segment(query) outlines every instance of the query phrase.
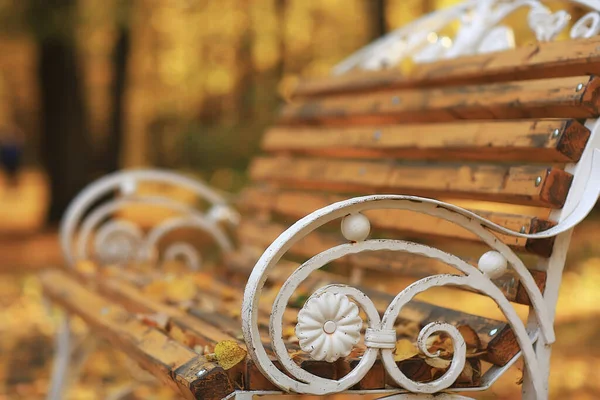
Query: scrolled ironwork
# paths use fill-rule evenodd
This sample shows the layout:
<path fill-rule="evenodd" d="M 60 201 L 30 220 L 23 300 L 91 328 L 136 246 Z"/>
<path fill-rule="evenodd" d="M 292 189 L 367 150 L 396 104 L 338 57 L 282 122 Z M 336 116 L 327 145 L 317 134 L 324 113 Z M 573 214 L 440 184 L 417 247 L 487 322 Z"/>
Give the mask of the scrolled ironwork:
<path fill-rule="evenodd" d="M 263 374 L 282 390 L 317 395 L 336 393 L 349 389 L 364 377 L 380 354 L 387 373 L 399 386 L 411 392 L 430 394 L 449 389 L 461 373 L 466 360 L 464 340 L 455 327 L 442 323 L 430 323 L 419 333 L 418 346 L 425 357 L 436 357 L 425 346 L 426 339 L 435 332 L 445 332 L 453 341 L 453 356 L 449 368 L 442 376 L 430 382 L 415 382 L 401 372 L 393 359 L 394 324 L 402 308 L 417 295 L 434 287 L 453 286 L 475 290 L 492 299 L 502 311 L 514 333 L 526 363 L 527 372 L 538 399 L 546 397 L 544 380 L 539 371 L 534 344 L 537 339 L 550 345 L 555 339 L 550 312 L 533 278 L 523 263 L 506 244 L 497 239 L 493 232 L 528 238 L 549 237 L 568 230 L 590 211 L 590 202 L 583 201 L 564 222 L 549 230 L 534 235 L 511 231 L 462 208 L 446 203 L 421 197 L 394 195 L 375 195 L 356 198 L 336 203 L 316 211 L 297 222 L 272 243 L 257 263 L 248 281 L 242 309 L 243 331 L 250 354 Z M 371 299 L 358 289 L 345 285 L 329 285 L 315 291 L 305 305 L 326 294 L 352 299 L 367 315 L 365 343 L 366 350 L 357 366 L 345 376 L 336 380 L 322 378 L 300 368 L 289 355 L 283 340 L 283 314 L 292 295 L 303 281 L 314 271 L 336 259 L 365 251 L 388 251 L 412 253 L 438 260 L 455 269 L 460 275 L 441 274 L 427 277 L 412 284 L 397 294 L 381 317 Z M 368 224 L 363 217 L 356 216 L 372 209 L 391 209 L 410 210 L 450 221 L 475 234 L 493 250 L 481 256 L 481 270 L 453 255 L 435 248 L 407 241 L 386 239 L 354 240 L 364 238 Z M 278 369 L 269 358 L 261 340 L 258 328 L 258 308 L 259 294 L 271 270 L 293 245 L 319 227 L 336 219 L 343 219 L 349 215 L 355 215 L 350 222 L 343 223 L 344 236 L 349 237 L 350 243 L 339 245 L 317 254 L 298 267 L 283 284 L 273 304 L 269 328 L 272 349 L 285 372 Z M 490 279 L 508 266 L 516 272 L 531 301 L 533 314 L 537 323 L 535 330 L 528 330 L 519 317 L 511 304 Z M 313 328 L 311 340 L 316 343 L 322 335 L 331 335 L 335 330 L 336 319 L 327 314 L 328 321 L 301 313 L 298 319 L 299 326 Z M 317 359 L 336 360 L 340 353 L 348 354 L 348 343 L 334 343 L 332 336 L 328 342 L 330 354 L 325 350 L 317 351 Z M 594 187 L 587 194 L 598 198 L 598 187 Z M 322 324 L 322 334 L 318 329 Z"/>

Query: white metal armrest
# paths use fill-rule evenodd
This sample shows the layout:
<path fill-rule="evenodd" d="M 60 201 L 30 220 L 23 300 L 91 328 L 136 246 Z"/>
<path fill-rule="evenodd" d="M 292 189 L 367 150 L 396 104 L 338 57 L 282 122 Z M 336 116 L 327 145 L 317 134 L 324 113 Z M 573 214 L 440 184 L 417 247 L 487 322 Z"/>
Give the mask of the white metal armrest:
<path fill-rule="evenodd" d="M 341 392 L 350 388 L 363 378 L 380 354 L 387 372 L 399 386 L 413 393 L 433 393 L 449 389 L 461 372 L 465 362 L 464 340 L 452 325 L 435 323 L 427 325 L 420 333 L 418 341 L 421 351 L 430 357 L 424 342 L 433 332 L 444 331 L 453 338 L 455 350 L 451 366 L 443 376 L 431 382 L 423 383 L 413 381 L 406 377 L 395 364 L 392 354 L 395 341 L 394 323 L 403 306 L 418 294 L 432 287 L 448 285 L 473 289 L 493 299 L 504 314 L 515 334 L 525 360 L 528 375 L 538 400 L 546 398 L 547 392 L 534 345 L 536 340 L 546 346 L 554 342 L 553 317 L 553 305 L 547 303 L 527 268 L 515 253 L 493 233 L 531 239 L 552 237 L 568 232 L 590 212 L 600 194 L 600 149 L 590 150 L 589 169 L 586 173 L 579 171 L 577 177 L 584 189 L 577 194 L 576 206 L 554 227 L 543 232 L 528 234 L 509 230 L 458 206 L 427 198 L 398 195 L 376 195 L 354 198 L 333 204 L 316 211 L 298 221 L 278 237 L 266 250 L 257 263 L 248 281 L 242 310 L 243 330 L 249 353 L 262 373 L 284 391 L 320 395 Z M 365 344 L 367 349 L 358 365 L 346 376 L 338 380 L 322 378 L 300 368 L 291 358 L 282 339 L 283 313 L 292 294 L 311 272 L 338 258 L 360 252 L 381 250 L 407 252 L 439 260 L 459 271 L 462 275 L 436 275 L 419 280 L 398 294 L 381 318 L 369 297 L 357 289 L 346 285 L 330 285 L 316 291 L 308 300 L 300 313 L 296 333 L 300 337 L 306 337 L 306 329 L 313 329 L 315 324 L 313 309 L 319 306 L 319 299 L 329 295 L 326 302 L 342 308 L 348 307 L 348 315 L 359 316 L 348 303 L 349 298 L 358 304 L 368 316 Z M 360 213 L 375 209 L 391 209 L 410 210 L 446 220 L 472 232 L 493 250 L 479 261 L 479 270 L 457 257 L 438 249 L 407 241 L 385 239 L 365 240 L 370 228 L 368 219 Z M 351 223 L 354 227 L 344 229 L 342 221 L 342 232 L 349 243 L 334 247 L 312 257 L 295 270 L 283 285 L 273 305 L 269 329 L 273 351 L 287 374 L 279 370 L 269 358 L 260 337 L 258 325 L 258 303 L 261 290 L 271 271 L 290 248 L 300 240 L 326 223 L 350 216 L 356 220 Z M 514 269 L 530 298 L 535 323 L 533 327 L 523 324 L 510 303 L 490 279 L 504 272 L 507 265 Z M 337 357 L 349 354 L 354 344 L 330 334 L 329 343 L 322 352 L 309 352 L 315 358 L 334 362 Z M 313 345 L 305 350 L 314 349 L 328 330 L 335 331 L 335 323 L 310 332 L 307 341 Z M 503 370 L 492 369 L 481 381 L 491 384 Z M 345 326 L 362 326 L 362 321 L 354 325 L 345 320 Z M 356 332 L 343 332 L 352 338 Z"/>

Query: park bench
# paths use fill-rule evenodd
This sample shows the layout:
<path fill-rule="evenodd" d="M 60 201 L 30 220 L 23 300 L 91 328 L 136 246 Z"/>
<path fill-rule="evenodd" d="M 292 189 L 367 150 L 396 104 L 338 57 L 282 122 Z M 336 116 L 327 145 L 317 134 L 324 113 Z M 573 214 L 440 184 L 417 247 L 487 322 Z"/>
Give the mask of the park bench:
<path fill-rule="evenodd" d="M 493 23 L 455 39 L 456 58 L 445 58 L 443 44 L 423 45 L 433 34 L 463 14 L 492 12 L 488 2 L 466 2 L 418 21 L 377 41 L 339 65 L 336 76 L 299 82 L 275 126 L 264 134 L 261 153 L 249 166 L 251 182 L 234 204 L 242 216 L 234 234 L 235 250 L 222 246 L 222 259 L 214 271 L 163 271 L 154 257 L 141 260 L 131 257 L 120 267 L 111 266 L 122 257 L 100 259 L 90 268 L 91 254 L 71 255 L 69 238 L 63 242 L 71 269 L 43 272 L 42 283 L 47 297 L 84 320 L 96 334 L 110 341 L 167 385 L 188 399 L 250 398 L 254 395 L 294 393 L 324 395 L 338 392 L 414 398 L 464 398 L 455 393 L 487 389 L 520 358 L 524 359 L 523 397 L 547 399 L 549 359 L 553 335 L 554 310 L 573 227 L 590 212 L 600 193 L 599 79 L 593 75 L 600 69 L 600 40 L 585 30 L 600 29 L 594 17 L 573 26 L 574 40 L 550 42 L 565 26 L 541 4 L 529 1 L 531 25 L 542 43 L 513 49 L 499 37 L 510 29 Z M 205 222 L 199 229 L 213 231 L 224 221 L 232 221 L 233 211 L 217 198 L 221 218 L 194 217 Z M 423 61 L 409 76 L 384 67 L 402 61 L 398 53 Z M 456 308 L 453 299 L 469 299 L 470 305 L 481 304 L 490 317 Z M 91 239 L 96 223 L 79 224 L 66 214 L 72 230 Z M 127 199 L 136 192 L 136 178 L 111 185 Z M 96 242 L 108 235 L 99 228 L 94 235 Z M 190 247 L 181 258 L 190 265 Z M 107 218 L 119 207 L 99 212 Z M 500 52 L 479 54 L 490 47 Z M 422 41 L 418 52 L 411 41 Z M 141 254 L 155 254 L 149 246 Z M 358 73 L 361 68 L 381 70 Z M 522 322 L 523 306 L 529 313 Z"/>

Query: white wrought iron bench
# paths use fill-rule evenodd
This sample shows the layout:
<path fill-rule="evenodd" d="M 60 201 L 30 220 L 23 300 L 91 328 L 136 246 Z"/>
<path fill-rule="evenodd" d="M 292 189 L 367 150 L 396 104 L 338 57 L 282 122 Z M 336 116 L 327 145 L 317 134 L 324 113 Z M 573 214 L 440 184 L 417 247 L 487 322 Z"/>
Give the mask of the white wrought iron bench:
<path fill-rule="evenodd" d="M 226 228 L 235 226 L 239 221 L 239 215 L 228 204 L 224 197 L 198 180 L 173 172 L 155 169 L 123 171 L 108 175 L 90 184 L 71 203 L 61 223 L 59 234 L 62 251 L 67 267 L 74 270 L 81 261 L 92 261 L 101 266 L 125 266 L 132 263 L 154 263 L 159 268 L 162 263 L 178 260 L 194 271 L 200 270 L 202 263 L 201 248 L 195 243 L 169 240 L 168 235 L 177 230 L 190 229 L 207 233 L 214 247 L 225 253 L 233 251 L 234 246 Z M 86 355 L 74 355 L 75 349 L 71 336 L 70 317 L 64 316 L 56 340 L 56 351 L 51 384 L 48 395 L 48 399 L 59 399 L 63 397 L 69 374 L 77 373 L 69 368 L 75 358 L 82 362 Z M 150 218 L 143 227 L 135 219 L 127 218 L 127 211 L 146 206 L 146 211 L 160 214 L 158 218 Z"/>
<path fill-rule="evenodd" d="M 41 277 L 47 295 L 88 324 L 187 399 L 245 398 L 269 394 L 372 394 L 402 398 L 461 398 L 460 394 L 487 389 L 520 358 L 524 358 L 523 398 L 546 399 L 555 306 L 572 230 L 592 209 L 600 192 L 599 80 L 593 74 L 600 66 L 600 17 L 594 8 L 571 28 L 572 41 L 550 41 L 568 27 L 566 12 L 552 12 L 539 2 L 470 1 L 422 18 L 368 46 L 338 66 L 336 76 L 301 82 L 278 122 L 264 137 L 262 151 L 248 170 L 253 181 L 236 204 L 243 216 L 236 232 L 237 245 L 217 273 L 189 272 L 176 279 L 193 284 L 193 296 L 173 296 L 161 272 L 144 270 L 130 262 L 125 269 L 107 267 L 91 273 L 51 271 Z M 512 30 L 500 21 L 519 8 L 528 8 L 528 23 L 540 43 L 513 49 Z M 462 297 L 487 305 L 485 312 L 501 311 L 486 318 L 454 308 L 451 299 Z M 409 77 L 389 67 L 407 58 L 420 63 Z M 458 19 L 462 25 L 454 38 L 442 40 L 441 32 Z M 529 305 L 529 317 L 523 323 L 514 304 Z M 414 296 L 430 291 L 427 302 Z M 593 7 L 592 2 L 572 2 Z M 472 211 L 451 204 L 467 205 Z"/>

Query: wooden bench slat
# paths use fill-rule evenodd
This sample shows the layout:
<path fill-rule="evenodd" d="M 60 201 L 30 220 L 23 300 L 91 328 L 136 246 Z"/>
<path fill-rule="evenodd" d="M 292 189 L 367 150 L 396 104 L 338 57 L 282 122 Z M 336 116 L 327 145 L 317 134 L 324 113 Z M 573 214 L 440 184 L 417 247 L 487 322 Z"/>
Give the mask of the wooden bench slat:
<path fill-rule="evenodd" d="M 319 189 L 349 193 L 397 193 L 435 197 L 439 196 L 474 199 L 558 208 L 564 204 L 572 179 L 572 175 L 560 169 L 535 166 L 513 166 L 474 164 L 459 165 L 449 164 L 399 164 L 382 162 L 334 160 L 321 158 L 258 157 L 253 160 L 250 169 L 250 175 L 253 180 L 275 182 L 280 186 L 292 188 Z M 536 184 L 538 177 L 542 181 Z"/>
<path fill-rule="evenodd" d="M 447 266 L 435 260 L 406 253 L 388 252 L 366 252 L 334 261 L 334 264 L 340 264 L 367 270 L 373 270 L 396 275 L 404 275 L 415 279 L 441 273 L 448 273 L 453 271 Z M 285 230 L 285 226 L 281 224 L 246 220 L 239 226 L 239 237 L 242 244 L 250 248 L 254 246 L 258 249 L 258 254 L 250 254 L 232 255 L 228 257 L 228 268 L 237 269 L 247 276 L 263 250 Z M 319 232 L 315 232 L 303 239 L 287 251 L 291 255 L 306 258 L 346 242 L 341 237 Z M 512 270 L 510 270 L 500 278 L 494 279 L 494 283 L 500 288 L 509 301 L 529 305 L 530 302 L 525 290 Z M 540 271 L 531 271 L 541 292 L 545 289 L 546 273 Z M 476 260 L 466 260 L 475 265 Z"/>
<path fill-rule="evenodd" d="M 374 158 L 388 158 L 444 160 L 481 161 L 577 162 L 582 154 L 590 134 L 589 130 L 577 121 L 570 119 L 551 120 L 489 121 L 477 121 L 430 124 L 415 124 L 345 127 L 274 127 L 265 134 L 262 144 L 262 149 L 268 152 L 276 152 L 333 157 Z"/>
<path fill-rule="evenodd" d="M 76 280 L 63 271 L 52 270 L 42 273 L 41 280 L 45 294 L 70 312 L 77 315 L 109 341 L 140 363 L 140 365 L 156 376 L 159 380 L 183 395 L 187 399 L 221 399 L 232 393 L 234 389 L 225 371 L 220 367 L 181 344 L 171 339 L 159 331 L 144 324 L 121 306 L 107 300 L 84 287 Z"/>
<path fill-rule="evenodd" d="M 439 88 L 397 90 L 372 93 L 365 93 L 358 96 L 342 95 L 320 98 L 313 98 L 294 102 L 284 107 L 281 114 L 280 124 L 328 124 L 332 125 L 353 124 L 379 124 L 409 122 L 445 122 L 464 119 L 506 119 L 529 118 L 591 118 L 599 116 L 597 94 L 600 79 L 588 76 L 572 77 Z"/>
<path fill-rule="evenodd" d="M 455 59 L 441 60 L 433 63 L 419 64 L 408 75 L 404 75 L 396 69 L 368 72 L 355 72 L 344 75 L 301 80 L 292 93 L 293 97 L 317 96 L 335 93 L 345 93 L 382 90 L 381 89 L 469 84 L 493 81 L 497 82 L 585 75 L 591 75 L 600 70 L 600 38 L 596 37 L 584 39 L 538 43 L 507 51 L 460 57 Z"/>
<path fill-rule="evenodd" d="M 244 191 L 239 205 L 243 210 L 267 212 L 286 217 L 292 222 L 330 204 L 346 199 L 346 197 L 337 195 L 311 192 L 262 190 L 258 188 L 249 188 Z M 447 237 L 455 239 L 462 239 L 480 242 L 480 239 L 470 232 L 457 226 L 450 222 L 415 212 L 396 210 L 372 210 L 365 213 L 369 218 L 373 227 L 389 231 L 402 232 L 412 237 Z M 491 221 L 515 231 L 524 231 L 530 233 L 535 233 L 555 225 L 549 221 L 535 217 L 492 212 L 479 210 L 471 210 Z M 517 251 L 525 251 L 546 257 L 550 257 L 553 247 L 553 239 L 534 240 L 520 238 L 504 235 L 497 235 L 502 241 Z"/>
<path fill-rule="evenodd" d="M 220 340 L 235 340 L 241 348 L 246 348 L 241 338 L 241 325 L 240 321 L 227 315 L 226 310 L 207 311 L 197 308 L 191 308 L 188 314 L 174 307 L 168 306 L 146 298 L 140 289 L 127 282 L 133 277 L 128 274 L 122 274 L 118 268 L 111 268 L 108 276 L 100 279 L 88 279 L 94 281 L 100 292 L 115 299 L 129 310 L 137 313 L 164 314 L 170 318 L 169 325 L 176 325 L 186 336 L 184 344 L 188 346 L 194 346 L 199 343 L 203 345 L 207 336 L 205 332 L 209 324 L 224 332 L 212 337 L 210 341 L 211 348 Z M 259 386 L 251 383 L 257 379 L 247 379 L 236 375 L 244 373 L 253 378 L 260 373 L 255 365 L 250 361 L 227 371 L 231 381 L 236 383 L 239 388 L 244 387 L 249 390 L 266 389 L 276 389 L 269 383 L 266 387 L 264 382 Z M 337 376 L 337 370 L 343 363 L 339 362 L 335 364 L 314 361 L 308 357 L 296 356 L 297 360 L 303 369 L 322 377 L 333 379 Z M 271 311 L 269 303 L 260 303 L 262 314 L 259 321 L 266 338 L 268 330 L 268 318 Z M 484 324 L 487 330 L 494 325 L 500 327 L 499 323 L 491 320 L 474 317 L 460 316 L 466 321 L 470 321 L 474 325 Z M 210 276 L 201 273 L 194 276 L 194 281 L 198 282 L 200 277 L 218 286 L 223 284 Z M 384 380 L 383 375 L 378 382 L 372 375 L 366 383 L 360 386 L 374 385 L 384 387 Z M 416 319 L 423 311 L 423 306 L 418 303 L 419 309 L 408 308 L 409 315 Z M 284 318 L 284 323 L 289 324 L 295 323 L 294 309 L 291 314 Z M 288 342 L 288 349 L 298 351 L 297 344 Z M 154 281 L 159 281 L 163 279 L 159 274 L 151 274 Z M 241 292 L 236 297 L 236 302 L 241 303 Z M 388 297 L 380 295 L 379 299 L 389 301 Z M 355 360 L 347 359 L 346 364 L 353 364 Z M 139 272 L 148 278 L 148 274 L 144 272 Z M 206 323 L 200 324 L 196 317 Z M 266 348 L 270 348 L 270 343 L 265 343 Z M 200 297 L 205 297 L 205 293 L 199 293 Z M 139 281 L 142 279 L 133 279 Z"/>

